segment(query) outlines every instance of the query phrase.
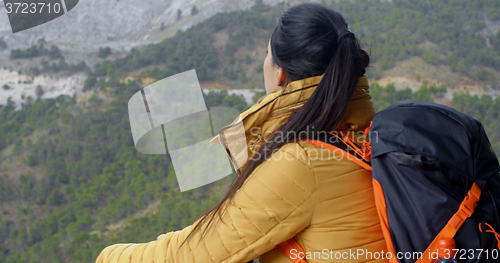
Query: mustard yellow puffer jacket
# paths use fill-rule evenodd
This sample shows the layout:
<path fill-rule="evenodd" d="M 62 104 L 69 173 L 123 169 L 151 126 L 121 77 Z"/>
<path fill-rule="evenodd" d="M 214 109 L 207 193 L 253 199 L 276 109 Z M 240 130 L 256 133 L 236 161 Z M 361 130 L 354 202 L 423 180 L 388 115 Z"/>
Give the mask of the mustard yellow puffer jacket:
<path fill-rule="evenodd" d="M 197 263 L 214 262 L 247 262 L 258 257 L 261 263 L 288 263 L 292 262 L 275 246 L 293 237 L 304 248 L 309 263 L 330 262 L 389 262 L 384 259 L 377 259 L 377 252 L 387 251 L 374 201 L 371 174 L 356 164 L 333 153 L 304 142 L 287 143 L 269 159 L 256 169 L 238 192 L 217 226 L 212 229 L 199 243 L 200 235 L 199 230 L 184 246 L 178 248 L 192 228 L 189 226 L 181 230 L 160 235 L 155 241 L 142 244 L 118 244 L 107 247 L 102 251 L 97 259 L 96 263 L 154 262 Z M 263 136 L 276 129 L 286 120 L 290 113 L 299 108 L 314 91 L 322 76 L 317 76 L 290 83 L 285 89 L 269 95 L 245 112 L 240 117 L 245 129 L 248 149 L 257 149 L 262 141 Z M 362 77 L 358 82 L 357 90 L 351 99 L 348 112 L 340 130 L 353 132 L 362 131 L 368 126 L 374 115 L 374 109 L 368 92 L 368 83 L 366 77 Z M 218 136 L 219 143 L 225 136 Z M 250 159 L 253 151 L 248 150 Z"/>

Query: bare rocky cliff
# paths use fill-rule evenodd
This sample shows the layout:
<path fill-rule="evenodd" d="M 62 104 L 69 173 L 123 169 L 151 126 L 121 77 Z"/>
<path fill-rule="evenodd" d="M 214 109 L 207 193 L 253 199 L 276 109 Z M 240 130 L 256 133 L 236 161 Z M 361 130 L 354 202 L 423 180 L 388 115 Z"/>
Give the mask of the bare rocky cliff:
<path fill-rule="evenodd" d="M 19 59 L 13 60 L 9 59 L 11 49 L 26 48 L 36 43 L 39 39 L 44 38 L 47 42 L 47 46 L 56 45 L 61 49 L 67 62 L 72 63 L 81 60 L 85 61 L 87 65 L 92 66 L 98 59 L 96 53 L 100 47 L 109 46 L 116 57 L 123 54 L 132 48 L 158 42 L 167 37 L 171 37 L 179 30 L 185 30 L 208 19 L 218 13 L 247 9 L 256 4 L 258 0 L 121 0 L 81 0 L 78 5 L 66 14 L 52 21 L 30 29 L 16 33 L 12 33 L 8 17 L 2 0 L 0 0 L 0 36 L 8 45 L 7 49 L 0 50 L 0 105 L 5 105 L 9 97 L 19 106 L 29 96 L 36 98 L 35 91 L 37 85 L 42 86 L 45 92 L 42 98 L 56 97 L 61 94 L 71 95 L 80 93 L 86 78 L 85 73 L 79 73 L 68 76 L 29 76 L 21 71 L 31 66 L 40 64 L 40 59 Z M 300 1 L 292 0 L 262 0 L 262 4 L 275 5 L 282 2 L 294 3 Z M 3 89 L 3 85 L 8 85 L 10 89 Z M 195 6 L 197 11 L 192 11 Z"/>
<path fill-rule="evenodd" d="M 10 48 L 23 48 L 35 43 L 38 39 L 43 38 L 50 43 L 56 44 L 65 52 L 95 52 L 100 46 L 109 46 L 113 49 L 127 51 L 133 47 L 159 41 L 164 37 L 171 36 L 179 29 L 184 30 L 211 17 L 217 13 L 248 9 L 255 4 L 257 0 L 127 0 L 81 0 L 77 6 L 65 15 L 42 25 L 20 32 L 13 34 L 11 30 L 5 7 L 0 0 L 0 35 L 7 43 Z M 263 0 L 264 4 L 273 5 L 283 2 L 297 2 L 292 0 Z M 195 5 L 198 12 L 192 14 L 192 10 Z M 1 56 L 5 58 L 6 52 L 2 52 Z M 182 13 L 178 16 L 178 9 Z"/>

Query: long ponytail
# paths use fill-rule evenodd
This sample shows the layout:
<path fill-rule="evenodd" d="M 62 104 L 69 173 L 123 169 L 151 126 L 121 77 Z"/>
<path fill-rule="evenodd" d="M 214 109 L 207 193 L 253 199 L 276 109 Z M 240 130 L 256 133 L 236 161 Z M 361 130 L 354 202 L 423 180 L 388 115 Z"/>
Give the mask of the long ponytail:
<path fill-rule="evenodd" d="M 297 139 L 311 138 L 315 133 L 337 127 L 342 121 L 345 116 L 348 104 L 354 92 L 358 79 L 363 76 L 369 63 L 369 56 L 360 46 L 353 33 L 349 31 L 345 18 L 339 13 L 318 4 L 307 3 L 292 7 L 285 11 L 280 18 L 276 27 L 271 36 L 271 48 L 274 62 L 287 72 L 287 83 L 304 78 L 325 74 L 311 96 L 301 108 L 289 118 L 287 122 L 274 132 L 274 136 L 260 147 L 254 158 L 250 159 L 240 175 L 236 177 L 232 184 L 223 198 L 201 217 L 181 246 L 198 230 L 206 223 L 206 227 L 202 232 L 202 238 L 213 224 L 214 220 L 220 222 L 216 217 L 221 217 L 238 190 L 257 167 L 270 158 L 272 154 L 285 144 Z"/>

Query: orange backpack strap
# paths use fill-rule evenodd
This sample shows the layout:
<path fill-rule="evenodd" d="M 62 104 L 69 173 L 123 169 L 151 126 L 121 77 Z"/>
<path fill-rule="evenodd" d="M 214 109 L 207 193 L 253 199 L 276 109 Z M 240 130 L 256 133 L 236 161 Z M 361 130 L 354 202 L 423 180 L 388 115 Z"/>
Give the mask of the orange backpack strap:
<path fill-rule="evenodd" d="M 385 197 L 382 186 L 376 179 L 372 179 L 376 209 L 379 216 L 381 228 L 385 239 L 388 251 L 392 257 L 388 259 L 390 263 L 398 263 L 394 246 L 390 230 L 387 212 Z"/>
<path fill-rule="evenodd" d="M 354 141 L 354 139 L 348 136 L 341 132 L 328 132 L 321 137 L 317 139 L 307 139 L 301 140 L 309 143 L 324 149 L 327 149 L 342 156 L 366 169 L 371 171 L 372 169 L 370 161 L 371 153 L 371 147 L 370 143 L 366 140 L 361 144 Z"/>
<path fill-rule="evenodd" d="M 288 257 L 293 263 L 306 263 L 306 255 L 304 250 L 302 247 L 294 238 L 290 238 L 290 239 L 278 245 L 278 247 L 284 255 Z"/>
<path fill-rule="evenodd" d="M 319 140 L 306 139 L 304 141 L 324 149 L 327 149 L 342 156 L 366 169 L 371 171 L 372 169 L 370 162 L 365 160 L 356 153 L 354 152 L 350 153 L 342 148 L 339 147 Z"/>
<path fill-rule="evenodd" d="M 455 235 L 467 218 L 468 218 L 474 213 L 476 205 L 479 200 L 481 193 L 481 189 L 474 183 L 469 191 L 467 195 L 461 204 L 458 210 L 452 217 L 445 226 L 436 237 L 429 246 L 426 251 L 423 252 L 422 258 L 416 261 L 416 263 L 433 263 L 437 262 L 437 259 L 432 259 L 431 253 L 437 251 L 437 244 L 440 239 L 453 239 Z"/>

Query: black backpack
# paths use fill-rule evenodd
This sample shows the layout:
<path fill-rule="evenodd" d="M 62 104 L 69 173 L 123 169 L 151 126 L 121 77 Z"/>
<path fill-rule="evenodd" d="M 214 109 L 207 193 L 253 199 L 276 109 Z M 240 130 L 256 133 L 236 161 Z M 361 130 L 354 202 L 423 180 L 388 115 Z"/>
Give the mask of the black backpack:
<path fill-rule="evenodd" d="M 438 104 L 416 101 L 404 101 L 394 104 L 376 114 L 370 130 L 372 177 L 380 184 L 384 196 L 390 236 L 386 236 L 386 240 L 392 240 L 395 252 L 425 252 L 447 224 L 455 224 L 458 230 L 451 238 L 455 240 L 457 251 L 455 258 L 461 262 L 500 262 L 498 247 L 498 236 L 493 229 L 500 229 L 499 209 L 500 201 L 500 170 L 499 163 L 481 123 L 473 118 L 454 109 Z M 464 218 L 463 226 L 451 220 L 465 199 L 474 199 L 474 191 L 479 191 L 477 207 L 462 207 L 463 213 L 456 216 Z M 415 262 L 415 259 L 400 259 L 399 262 Z M 449 235 L 453 233 L 443 233 L 440 235 Z M 380 216 L 382 208 L 378 207 Z M 473 204 L 473 200 L 468 201 Z"/>

